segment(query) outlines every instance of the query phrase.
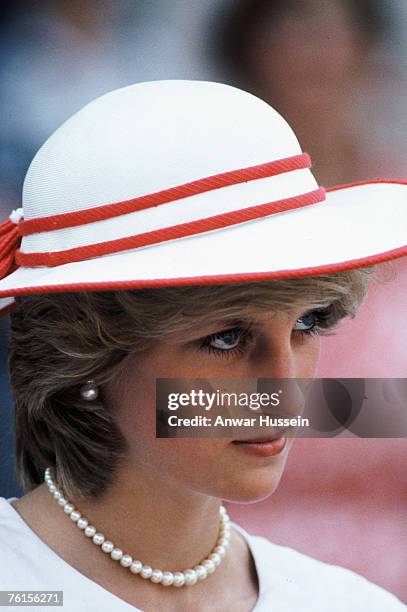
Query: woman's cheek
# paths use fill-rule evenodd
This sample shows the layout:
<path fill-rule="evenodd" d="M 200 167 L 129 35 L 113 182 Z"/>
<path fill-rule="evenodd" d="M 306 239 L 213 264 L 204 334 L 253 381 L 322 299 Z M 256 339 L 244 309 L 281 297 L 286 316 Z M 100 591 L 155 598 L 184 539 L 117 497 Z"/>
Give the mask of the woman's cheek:
<path fill-rule="evenodd" d="M 297 374 L 297 378 L 309 378 L 314 376 L 318 366 L 320 351 L 321 340 L 318 335 L 306 337 L 305 339 L 299 339 L 297 346 L 295 348 L 296 359 L 297 369 L 296 367 Z"/>

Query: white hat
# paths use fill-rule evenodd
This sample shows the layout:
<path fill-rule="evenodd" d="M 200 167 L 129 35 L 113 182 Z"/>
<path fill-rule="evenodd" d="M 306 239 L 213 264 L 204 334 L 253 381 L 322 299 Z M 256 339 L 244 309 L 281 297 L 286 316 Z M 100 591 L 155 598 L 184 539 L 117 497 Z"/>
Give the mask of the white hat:
<path fill-rule="evenodd" d="M 327 189 L 320 188 L 311 173 L 309 156 L 303 152 L 291 128 L 273 108 L 253 95 L 228 85 L 201 81 L 169 80 L 134 84 L 99 97 L 66 121 L 43 145 L 30 165 L 23 188 L 23 208 L 13 212 L 0 229 L 0 306 L 8 305 L 14 296 L 41 293 L 243 282 L 329 273 L 377 263 L 407 254 L 407 183 L 402 181 L 372 181 Z"/>

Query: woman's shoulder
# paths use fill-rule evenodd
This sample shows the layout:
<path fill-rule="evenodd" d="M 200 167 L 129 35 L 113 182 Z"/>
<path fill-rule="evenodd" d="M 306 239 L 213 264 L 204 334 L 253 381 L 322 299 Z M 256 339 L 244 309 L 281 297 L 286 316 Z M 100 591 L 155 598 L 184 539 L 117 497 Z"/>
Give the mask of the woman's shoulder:
<path fill-rule="evenodd" d="M 31 551 L 35 545 L 35 534 L 24 528 L 24 525 L 21 518 L 10 502 L 18 498 L 8 498 L 0 497 L 0 568 L 1 566 L 0 587 L 4 586 L 4 582 L 15 573 L 17 566 L 21 574 L 25 564 L 25 560 L 29 558 Z"/>
<path fill-rule="evenodd" d="M 351 570 L 340 566 L 324 562 L 300 552 L 290 547 L 276 544 L 262 536 L 251 534 L 235 523 L 231 523 L 245 536 L 251 549 L 264 593 L 268 593 L 277 601 L 291 610 L 300 609 L 304 611 L 311 610 L 317 612 L 328 609 L 332 612 L 341 612 L 349 610 L 369 610 L 369 612 L 405 612 L 407 608 L 396 596 Z"/>
<path fill-rule="evenodd" d="M 22 518 L 17 510 L 10 502 L 18 498 L 0 498 L 0 590 L 17 591 L 58 591 L 63 593 L 63 607 L 66 612 L 92 611 L 105 612 L 135 610 L 136 609 L 107 591 L 72 567 L 47 546 Z M 26 611 L 35 609 L 31 606 L 26 606 Z"/>
<path fill-rule="evenodd" d="M 10 588 L 10 584 L 16 589 L 34 588 L 33 584 L 37 584 L 38 579 L 51 579 L 55 565 L 55 556 L 25 522 L 12 504 L 18 498 L 8 498 L 0 497 L 0 588 Z"/>
<path fill-rule="evenodd" d="M 12 544 L 18 537 L 21 527 L 18 513 L 16 511 L 11 502 L 17 501 L 18 498 L 10 498 L 8 499 L 0 496 L 0 554 Z"/>

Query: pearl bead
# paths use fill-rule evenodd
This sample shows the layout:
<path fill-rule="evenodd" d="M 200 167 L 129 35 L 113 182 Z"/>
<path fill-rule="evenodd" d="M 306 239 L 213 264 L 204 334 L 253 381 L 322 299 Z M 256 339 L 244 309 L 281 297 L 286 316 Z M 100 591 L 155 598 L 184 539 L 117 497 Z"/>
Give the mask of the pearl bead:
<path fill-rule="evenodd" d="M 127 554 L 124 554 L 120 560 L 120 565 L 122 565 L 124 567 L 130 567 L 132 563 L 133 560 L 131 556 Z"/>
<path fill-rule="evenodd" d="M 57 491 L 57 489 L 55 485 L 53 484 L 49 484 L 48 489 L 49 487 L 49 490 L 52 494 Z"/>
<path fill-rule="evenodd" d="M 93 536 L 92 540 L 95 544 L 99 546 L 103 544 L 105 539 L 105 536 L 101 533 L 97 533 Z"/>
<path fill-rule="evenodd" d="M 69 503 L 66 503 L 64 507 L 64 512 L 67 514 L 71 514 L 74 510 L 75 509 L 73 505 Z"/>
<path fill-rule="evenodd" d="M 184 585 L 185 581 L 185 577 L 183 573 L 181 572 L 176 572 L 172 575 L 174 576 L 173 582 L 173 586 L 177 587 L 181 587 Z"/>
<path fill-rule="evenodd" d="M 89 390 L 84 391 L 82 395 L 83 399 L 87 400 L 88 401 L 92 401 L 96 399 L 97 397 L 97 395 L 96 390 L 92 389 L 87 389 Z"/>
<path fill-rule="evenodd" d="M 122 550 L 118 548 L 114 548 L 111 553 L 111 555 L 110 555 L 112 559 L 117 561 L 121 559 L 123 555 L 123 551 Z"/>
<path fill-rule="evenodd" d="M 66 499 L 62 497 L 60 497 L 57 502 L 60 506 L 64 506 L 68 503 Z"/>
<path fill-rule="evenodd" d="M 89 382 L 83 385 L 80 390 L 80 394 L 82 398 L 86 401 L 94 401 L 98 396 L 98 389 L 95 385 L 94 381 L 89 381 Z"/>
<path fill-rule="evenodd" d="M 228 545 L 229 541 L 229 539 L 223 537 L 219 539 L 217 545 L 220 546 L 226 547 Z"/>
<path fill-rule="evenodd" d="M 141 569 L 142 569 L 143 565 L 140 560 L 136 560 L 131 563 L 130 570 L 133 574 L 137 574 L 140 573 Z"/>
<path fill-rule="evenodd" d="M 220 545 L 215 547 L 214 552 L 215 553 L 219 554 L 222 557 L 224 557 L 226 553 L 226 549 L 225 546 L 222 546 Z"/>
<path fill-rule="evenodd" d="M 93 526 L 89 525 L 85 527 L 84 533 L 86 537 L 91 538 L 96 534 L 96 528 Z M 79 524 L 79 521 L 78 522 Z"/>
<path fill-rule="evenodd" d="M 77 524 L 78 528 L 83 530 L 86 528 L 88 524 L 88 520 L 85 518 L 79 518 L 77 522 Z"/>
<path fill-rule="evenodd" d="M 194 585 L 198 581 L 198 577 L 196 573 L 193 569 L 188 569 L 183 572 L 185 580 L 185 584 L 188 585 Z"/>
<path fill-rule="evenodd" d="M 209 559 L 207 559 L 203 561 L 202 564 L 205 568 L 207 570 L 208 574 L 213 573 L 215 569 L 215 565 L 213 561 Z"/>
<path fill-rule="evenodd" d="M 140 574 L 143 578 L 148 579 L 151 577 L 153 571 L 151 567 L 147 565 L 143 565 L 141 569 Z"/>
<path fill-rule="evenodd" d="M 208 573 L 206 569 L 203 565 L 200 564 L 196 566 L 195 565 L 194 570 L 198 578 L 198 580 L 203 580 L 207 578 Z"/>
<path fill-rule="evenodd" d="M 71 512 L 70 517 L 72 521 L 77 522 L 81 517 L 81 513 L 75 510 Z"/>
<path fill-rule="evenodd" d="M 224 515 L 226 512 L 226 508 L 224 506 L 220 506 L 220 508 L 219 509 L 221 514 Z"/>
<path fill-rule="evenodd" d="M 53 494 L 54 499 L 58 500 L 62 495 L 60 491 L 56 490 Z"/>
<path fill-rule="evenodd" d="M 150 579 L 152 582 L 156 583 L 160 583 L 162 579 L 163 573 L 162 571 L 158 569 L 154 569 L 152 572 Z"/>
<path fill-rule="evenodd" d="M 221 558 L 219 554 L 215 553 L 211 553 L 208 558 L 214 563 L 216 567 L 221 563 Z"/>
<path fill-rule="evenodd" d="M 173 582 L 174 578 L 174 577 L 173 573 L 168 571 L 164 571 L 162 577 L 161 584 L 165 586 L 171 586 Z"/>
<path fill-rule="evenodd" d="M 110 554 L 114 548 L 114 544 L 110 541 L 106 540 L 108 541 L 104 541 L 101 547 L 104 553 Z"/>

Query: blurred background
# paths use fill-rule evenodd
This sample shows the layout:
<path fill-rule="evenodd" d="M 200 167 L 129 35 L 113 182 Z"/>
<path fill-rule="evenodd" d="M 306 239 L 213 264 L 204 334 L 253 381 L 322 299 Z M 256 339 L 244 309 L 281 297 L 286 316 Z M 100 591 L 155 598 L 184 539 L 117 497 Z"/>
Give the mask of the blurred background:
<path fill-rule="evenodd" d="M 25 172 L 38 147 L 68 117 L 92 99 L 112 89 L 143 80 L 185 78 L 222 81 L 239 86 L 267 100 L 291 123 L 305 151 L 311 154 L 317 179 L 325 186 L 376 178 L 407 178 L 407 2 L 401 0 L 90 0 L 24 1 L 2 4 L 0 11 L 0 211 L 3 218 L 21 204 L 21 191 Z M 320 559 L 349 567 L 407 600 L 407 441 L 402 439 L 354 439 L 297 440 L 288 462 L 287 471 L 277 493 L 263 502 L 251 505 L 228 504 L 232 518 L 251 531 Z M 344 377 L 407 377 L 407 258 L 382 266 L 357 319 L 344 324 L 336 334 L 324 338 L 319 376 Z M 12 401 L 8 383 L 6 360 L 8 320 L 0 320 L 0 495 L 7 497 L 23 494 L 15 480 L 13 462 Z"/>

